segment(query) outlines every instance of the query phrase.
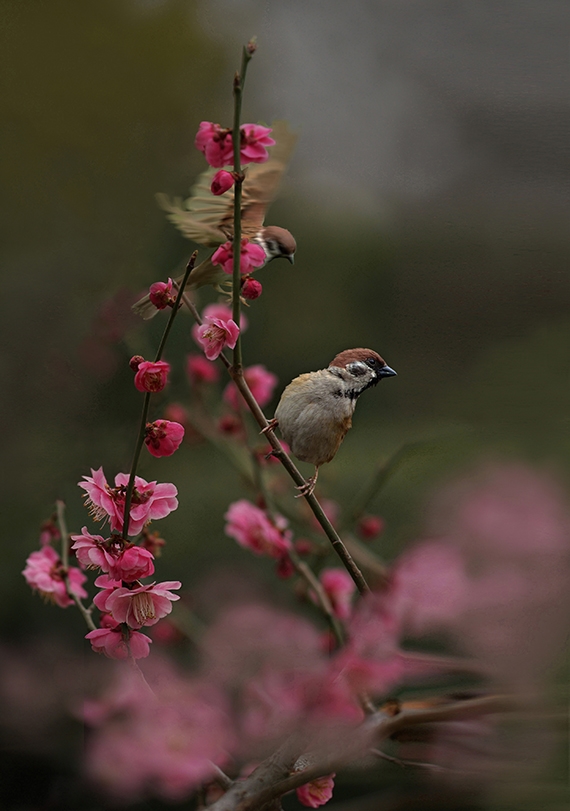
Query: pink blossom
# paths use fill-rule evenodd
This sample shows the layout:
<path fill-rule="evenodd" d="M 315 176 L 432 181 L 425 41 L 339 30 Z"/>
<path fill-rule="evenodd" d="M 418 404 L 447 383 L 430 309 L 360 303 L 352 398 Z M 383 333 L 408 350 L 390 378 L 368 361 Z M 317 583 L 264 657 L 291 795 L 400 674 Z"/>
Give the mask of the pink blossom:
<path fill-rule="evenodd" d="M 266 162 L 269 156 L 266 147 L 274 145 L 276 141 L 268 136 L 272 129 L 254 124 L 243 124 L 241 127 L 241 137 L 240 156 L 243 163 L 253 162 L 260 163 Z"/>
<path fill-rule="evenodd" d="M 152 575 L 154 572 L 154 557 L 150 551 L 145 548 L 133 545 L 125 549 L 115 560 L 109 571 L 109 575 L 114 579 L 130 583 Z"/>
<path fill-rule="evenodd" d="M 278 382 L 278 378 L 261 364 L 256 364 L 244 370 L 244 377 L 254 397 L 262 408 L 267 405 L 272 398 L 275 387 Z M 241 396 L 235 384 L 231 382 L 225 387 L 223 398 L 234 410 L 238 410 L 241 403 Z"/>
<path fill-rule="evenodd" d="M 145 669 L 145 675 L 151 684 L 152 694 L 129 669 L 120 669 L 120 681 L 99 700 L 99 706 L 88 707 L 88 721 L 95 725 L 89 737 L 86 754 L 86 762 L 89 776 L 106 792 L 124 803 L 144 798 L 151 793 L 169 801 L 181 801 L 215 775 L 215 764 L 224 767 L 228 760 L 228 752 L 234 745 L 224 699 L 209 683 L 181 678 L 162 662 L 154 656 Z"/>
<path fill-rule="evenodd" d="M 339 619 L 346 619 L 350 616 L 352 608 L 352 598 L 355 588 L 354 582 L 346 570 L 339 568 L 327 568 L 320 573 L 319 578 L 325 592 L 329 598 L 332 606 L 333 612 Z"/>
<path fill-rule="evenodd" d="M 225 529 L 227 535 L 234 538 L 241 545 L 259 555 L 267 555 L 278 558 L 291 548 L 291 532 L 286 529 L 287 523 L 281 516 L 277 516 L 274 524 L 268 517 L 265 512 L 246 500 L 240 500 L 231 504 L 225 516 L 227 523 Z"/>
<path fill-rule="evenodd" d="M 371 540 L 375 538 L 383 531 L 385 524 L 384 519 L 376 515 L 365 515 L 358 521 L 358 534 L 365 540 Z"/>
<path fill-rule="evenodd" d="M 233 146 L 231 130 L 224 129 L 218 124 L 204 121 L 200 123 L 198 132 L 195 139 L 195 145 L 204 155 L 210 166 L 220 168 L 233 163 Z"/>
<path fill-rule="evenodd" d="M 232 349 L 235 347 L 240 331 L 237 325 L 233 320 L 225 321 L 221 319 L 213 318 L 206 318 L 204 322 L 197 330 L 197 339 L 204 351 L 206 358 L 211 361 L 217 359 L 226 345 Z"/>
<path fill-rule="evenodd" d="M 260 282 L 252 277 L 248 277 L 243 282 L 241 289 L 241 294 L 245 300 L 256 300 L 262 293 L 262 286 Z"/>
<path fill-rule="evenodd" d="M 142 392 L 157 392 L 163 390 L 166 385 L 170 366 L 166 361 L 158 361 L 154 362 L 148 361 L 144 361 L 139 364 L 134 380 L 135 387 Z"/>
<path fill-rule="evenodd" d="M 241 242 L 240 265 L 240 274 L 245 275 L 251 273 L 254 269 L 261 267 L 265 264 L 267 258 L 263 247 L 257 243 L 251 242 L 245 237 Z M 230 275 L 233 273 L 233 245 L 230 240 L 220 246 L 211 257 L 211 261 L 213 265 L 221 265 L 224 272 Z"/>
<path fill-rule="evenodd" d="M 234 184 L 234 177 L 232 173 L 224 170 L 221 170 L 216 173 L 212 179 L 211 186 L 211 192 L 216 196 L 220 196 L 230 189 Z"/>
<path fill-rule="evenodd" d="M 205 306 L 201 314 L 203 320 L 210 318 L 218 318 L 225 321 L 231 320 L 233 316 L 231 308 L 222 302 L 215 302 Z M 247 319 L 243 312 L 240 315 L 240 330 L 242 333 L 247 329 L 248 325 Z M 192 329 L 193 338 L 197 341 L 197 332 L 199 325 L 195 324 Z"/>
<path fill-rule="evenodd" d="M 219 378 L 219 371 L 216 365 L 209 361 L 202 355 L 194 354 L 187 355 L 186 370 L 190 382 L 194 385 L 202 383 L 215 383 Z"/>
<path fill-rule="evenodd" d="M 302 805 L 313 808 L 317 808 L 327 803 L 332 797 L 334 786 L 334 781 L 335 773 L 318 778 L 296 789 L 297 798 Z"/>
<path fill-rule="evenodd" d="M 94 651 L 98 653 L 102 653 L 109 658 L 116 659 L 125 659 L 131 657 L 135 659 L 146 658 L 149 654 L 149 647 L 152 641 L 148 636 L 120 625 L 114 624 L 113 627 L 103 627 L 89 632 L 85 638 L 89 640 Z"/>
<path fill-rule="evenodd" d="M 172 609 L 172 602 L 180 599 L 179 595 L 173 594 L 170 589 L 179 589 L 181 585 L 180 581 L 166 581 L 161 583 L 140 586 L 136 588 L 128 588 L 123 586 L 107 588 L 96 596 L 94 601 L 98 608 L 111 614 L 118 623 L 127 623 L 130 628 L 138 628 L 155 624 L 162 618 L 168 615 Z M 98 582 L 102 579 L 98 578 Z"/>
<path fill-rule="evenodd" d="M 44 599 L 50 601 L 63 608 L 73 605 L 73 600 L 68 596 L 65 583 L 65 575 L 67 574 L 70 592 L 78 598 L 84 598 L 88 596 L 82 585 L 88 579 L 77 567 L 68 567 L 67 572 L 62 565 L 62 561 L 56 551 L 50 546 L 44 546 L 42 549 L 32 552 L 26 560 L 26 566 L 22 573 L 28 584 L 33 589 L 38 591 Z"/>
<path fill-rule="evenodd" d="M 161 310 L 173 305 L 175 301 L 175 297 L 173 295 L 173 281 L 170 277 L 167 283 L 161 282 L 157 282 L 151 285 L 149 289 L 149 298 L 151 302 L 157 309 Z"/>
<path fill-rule="evenodd" d="M 53 541 L 57 541 L 61 538 L 59 528 L 52 518 L 42 523 L 40 533 L 40 546 L 44 546 L 51 543 Z"/>
<path fill-rule="evenodd" d="M 100 569 L 105 572 L 109 572 L 115 561 L 113 554 L 109 551 L 108 542 L 102 536 L 90 534 L 86 527 L 82 527 L 82 535 L 74 535 L 70 538 L 75 542 L 71 547 L 75 552 L 77 560 L 83 568 L 90 569 Z"/>
<path fill-rule="evenodd" d="M 102 467 L 96 470 L 91 469 L 92 477 L 84 476 L 85 481 L 78 484 L 87 492 L 86 505 L 97 522 L 109 518 L 111 530 L 122 532 L 126 490 L 129 479 L 128 474 L 120 473 L 115 477 L 115 488 L 110 487 L 107 482 Z M 130 511 L 129 534 L 137 535 L 148 521 L 165 517 L 178 506 L 176 486 L 169 483 L 148 482 L 136 475 Z"/>
<path fill-rule="evenodd" d="M 184 428 L 181 424 L 167 420 L 157 420 L 152 423 L 147 423 L 145 431 L 145 443 L 150 453 L 156 457 L 170 456 L 179 448 L 184 436 Z"/>

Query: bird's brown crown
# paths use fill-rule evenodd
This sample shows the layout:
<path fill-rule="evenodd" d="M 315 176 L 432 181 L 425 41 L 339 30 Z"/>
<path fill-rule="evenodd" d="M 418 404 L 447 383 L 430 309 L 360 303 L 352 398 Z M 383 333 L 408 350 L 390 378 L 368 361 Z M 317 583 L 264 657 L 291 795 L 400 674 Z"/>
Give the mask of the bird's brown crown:
<path fill-rule="evenodd" d="M 268 226 L 263 228 L 262 234 L 264 241 L 274 240 L 279 246 L 283 255 L 291 255 L 295 253 L 296 249 L 296 242 L 292 234 L 287 229 L 276 226 Z"/>
<path fill-rule="evenodd" d="M 385 366 L 386 364 L 383 358 L 376 352 L 370 349 L 364 348 L 347 349 L 340 353 L 330 362 L 329 367 L 333 366 L 340 368 L 346 368 L 348 364 L 357 361 L 365 362 L 369 359 L 372 358 L 378 362 L 381 366 Z"/>

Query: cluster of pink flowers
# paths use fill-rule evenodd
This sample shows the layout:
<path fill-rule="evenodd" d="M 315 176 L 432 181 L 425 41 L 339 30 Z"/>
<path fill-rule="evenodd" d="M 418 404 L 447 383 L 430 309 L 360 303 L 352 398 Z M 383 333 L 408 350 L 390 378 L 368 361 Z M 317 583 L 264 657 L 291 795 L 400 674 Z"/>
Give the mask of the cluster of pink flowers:
<path fill-rule="evenodd" d="M 233 165 L 234 155 L 232 136 L 232 131 L 215 123 L 203 121 L 199 126 L 199 130 L 195 139 L 195 145 L 204 155 L 211 167 L 220 168 L 224 166 Z M 267 161 L 268 157 L 267 147 L 274 145 L 275 141 L 270 137 L 271 129 L 260 125 L 252 124 L 243 124 L 240 128 L 240 160 L 243 165 L 251 162 L 260 163 Z"/>
<path fill-rule="evenodd" d="M 255 269 L 261 267 L 265 264 L 267 258 L 264 250 L 262 246 L 245 238 L 241 240 L 240 263 L 240 274 L 245 275 L 249 274 Z M 222 244 L 214 253 L 211 258 L 212 265 L 220 265 L 225 273 L 231 275 L 233 271 L 234 256 L 233 249 L 233 243 L 228 241 Z"/>
<path fill-rule="evenodd" d="M 114 488 L 108 484 L 102 468 L 91 470 L 92 475 L 83 477 L 85 481 L 78 483 L 86 492 L 86 504 L 96 522 L 109 520 L 111 529 L 122 533 L 126 491 L 129 479 L 128 474 L 120 473 L 116 475 Z M 145 524 L 152 520 L 163 518 L 178 507 L 177 488 L 171 483 L 148 482 L 136 475 L 130 510 L 129 535 L 136 535 L 140 533 Z"/>
<path fill-rule="evenodd" d="M 225 516 L 226 524 L 225 531 L 228 536 L 234 538 L 240 545 L 258 555 L 266 555 L 279 559 L 291 549 L 291 532 L 287 528 L 287 521 L 281 515 L 270 519 L 265 511 L 244 499 L 231 504 Z"/>

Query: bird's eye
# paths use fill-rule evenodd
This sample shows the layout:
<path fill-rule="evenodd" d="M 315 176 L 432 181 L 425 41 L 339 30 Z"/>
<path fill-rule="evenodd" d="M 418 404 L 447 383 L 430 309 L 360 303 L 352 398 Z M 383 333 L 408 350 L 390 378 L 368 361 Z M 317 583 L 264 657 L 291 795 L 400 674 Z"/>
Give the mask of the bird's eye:
<path fill-rule="evenodd" d="M 369 357 L 365 361 L 369 366 L 374 367 L 377 365 L 377 361 L 375 358 Z"/>

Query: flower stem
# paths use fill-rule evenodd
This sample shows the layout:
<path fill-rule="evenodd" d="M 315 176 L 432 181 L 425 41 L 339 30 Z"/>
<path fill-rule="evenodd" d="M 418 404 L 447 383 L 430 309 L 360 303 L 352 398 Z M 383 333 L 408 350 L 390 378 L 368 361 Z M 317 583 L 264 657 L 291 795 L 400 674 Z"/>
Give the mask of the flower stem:
<path fill-rule="evenodd" d="M 150 392 L 145 392 L 141 417 L 125 498 L 125 507 L 123 517 L 123 538 L 127 539 L 129 533 L 130 511 L 137 467 L 145 437 L 146 426 L 150 402 Z M 178 288 L 177 297 L 172 309 L 155 357 L 155 362 L 160 360 L 175 317 L 181 305 L 183 293 L 189 276 L 195 264 L 198 252 L 195 251 L 188 262 L 184 276 Z"/>
<path fill-rule="evenodd" d="M 235 75 L 233 91 L 234 95 L 234 114 L 232 140 L 233 144 L 235 182 L 234 191 L 234 218 L 233 251 L 232 307 L 232 319 L 239 327 L 240 323 L 241 257 L 241 218 L 242 188 L 244 177 L 241 167 L 240 149 L 241 145 L 241 133 L 240 126 L 242 99 L 247 67 L 254 51 L 249 47 L 243 47 L 241 71 Z M 241 339 L 239 335 L 233 353 L 233 366 L 235 373 L 241 373 L 242 368 L 241 345 Z"/>

